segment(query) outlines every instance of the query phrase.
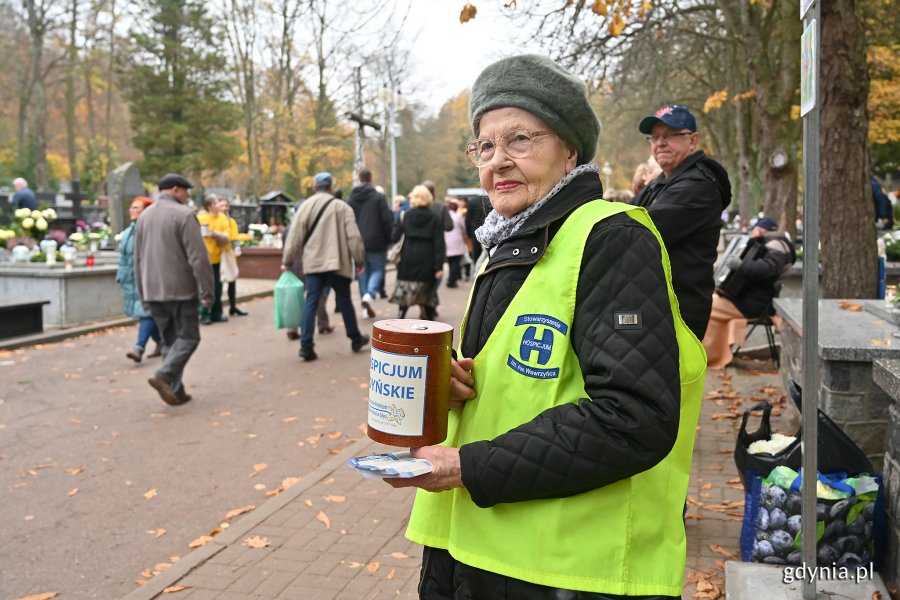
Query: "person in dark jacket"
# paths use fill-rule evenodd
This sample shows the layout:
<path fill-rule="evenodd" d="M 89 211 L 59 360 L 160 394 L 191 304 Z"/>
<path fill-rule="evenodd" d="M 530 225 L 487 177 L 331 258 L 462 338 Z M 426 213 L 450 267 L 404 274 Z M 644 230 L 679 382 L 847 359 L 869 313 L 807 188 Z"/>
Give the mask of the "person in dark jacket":
<path fill-rule="evenodd" d="M 433 320 L 439 303 L 435 281 L 441 279 L 445 253 L 444 231 L 442 222 L 436 213 L 431 210 L 433 198 L 429 190 L 423 185 L 418 185 L 410 192 L 409 197 L 412 208 L 404 214 L 394 227 L 391 238 L 393 244 L 403 239 L 399 263 L 397 267 L 397 280 L 394 292 L 389 301 L 399 306 L 399 318 L 405 318 L 409 306 L 419 305 L 426 319 Z"/>
<path fill-rule="evenodd" d="M 872 191 L 875 214 L 875 220 L 877 229 L 892 230 L 894 226 L 893 206 L 880 181 L 873 175 L 870 182 Z"/>
<path fill-rule="evenodd" d="M 705 371 L 702 348 L 678 315 L 659 236 L 645 210 L 604 200 L 598 165 L 592 163 L 600 128 L 581 81 L 548 58 L 528 54 L 503 59 L 486 68 L 472 86 L 469 114 L 475 138 L 466 147 L 493 208 L 476 234 L 490 258 L 475 282 L 460 334 L 460 357 L 451 362 L 451 412 L 446 442 L 412 450 L 414 456 L 431 461 L 433 472 L 412 478 L 386 480 L 391 486 L 419 486 L 406 537 L 425 546 L 419 592 L 423 599 L 620 599 L 628 596 L 681 598 L 686 555 L 682 513 Z"/>
<path fill-rule="evenodd" d="M 10 203 L 13 209 L 26 208 L 33 210 L 38 210 L 38 203 L 35 194 L 28 186 L 27 180 L 20 177 L 13 180 L 13 184 L 15 191 Z"/>
<path fill-rule="evenodd" d="M 372 184 L 372 172 L 367 168 L 362 168 L 359 173 L 360 185 L 353 188 L 347 201 L 354 212 L 359 230 L 362 236 L 365 248 L 365 263 L 363 272 L 359 277 L 359 282 L 362 307 L 369 318 L 375 317 L 374 303 L 384 283 L 387 250 L 390 242 L 393 218 L 384 195 L 376 190 Z"/>
<path fill-rule="evenodd" d="M 714 286 L 713 271 L 722 223 L 721 214 L 731 202 L 731 188 L 727 172 L 722 166 L 699 149 L 700 136 L 694 117 L 686 106 L 668 105 L 640 121 L 639 131 L 647 135 L 653 156 L 663 172 L 649 183 L 630 203 L 647 208 L 662 237 L 671 262 L 673 284 L 683 318 L 697 338 L 702 340 L 709 320 Z"/>
<path fill-rule="evenodd" d="M 796 260 L 796 252 L 793 244 L 786 233 L 777 231 L 778 225 L 774 219 L 763 217 L 756 222 L 750 232 L 750 240 L 743 257 L 731 256 L 725 258 L 725 264 L 732 272 L 731 277 L 736 278 L 732 285 L 728 285 L 728 293 L 723 289 L 716 289 L 712 299 L 712 309 L 708 327 L 703 342 L 707 354 L 708 368 L 725 368 L 733 358 L 732 347 L 739 347 L 743 344 L 746 334 L 747 319 L 757 318 L 772 310 L 772 301 L 780 289 L 780 281 Z"/>

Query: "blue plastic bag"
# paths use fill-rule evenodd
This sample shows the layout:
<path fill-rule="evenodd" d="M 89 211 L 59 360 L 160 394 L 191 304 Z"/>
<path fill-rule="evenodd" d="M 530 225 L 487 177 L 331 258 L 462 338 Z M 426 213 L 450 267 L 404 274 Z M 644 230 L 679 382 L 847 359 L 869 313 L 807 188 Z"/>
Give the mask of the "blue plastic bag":
<path fill-rule="evenodd" d="M 305 297 L 305 287 L 302 281 L 290 271 L 284 271 L 280 277 L 274 289 L 274 321 L 276 329 L 299 328 L 301 324 Z"/>

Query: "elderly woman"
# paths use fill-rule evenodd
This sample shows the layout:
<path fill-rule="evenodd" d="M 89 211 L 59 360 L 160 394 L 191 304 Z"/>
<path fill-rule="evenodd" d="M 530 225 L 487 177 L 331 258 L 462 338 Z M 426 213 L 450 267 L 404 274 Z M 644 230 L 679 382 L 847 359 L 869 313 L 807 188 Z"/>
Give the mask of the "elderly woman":
<path fill-rule="evenodd" d="M 605 201 L 597 166 L 591 163 L 600 129 L 580 81 L 547 58 L 529 55 L 504 59 L 484 69 L 471 90 L 469 113 L 475 138 L 465 147 L 494 208 L 476 234 L 491 256 L 476 280 L 460 334 L 459 358 L 451 364 L 451 407 L 448 439 L 441 445 L 414 449 L 414 455 L 432 462 L 433 472 L 413 478 L 387 480 L 392 486 L 419 486 L 406 537 L 425 546 L 419 592 L 425 599 L 680 598 L 687 554 L 682 516 L 705 371 L 703 348 L 681 319 L 670 283 L 668 260 L 657 231 L 643 209 Z"/>
<path fill-rule="evenodd" d="M 134 347 L 126 353 L 127 357 L 137 363 L 141 363 L 148 341 L 152 338 L 156 343 L 156 348 L 147 358 L 160 356 L 160 336 L 158 328 L 150 312 L 144 309 L 136 286 L 133 259 L 134 253 L 134 234 L 137 220 L 144 209 L 154 203 L 151 198 L 139 196 L 132 201 L 129 211 L 131 223 L 122 233 L 119 249 L 119 265 L 116 276 L 116 281 L 123 289 L 124 312 L 128 316 L 139 319 L 138 337 Z"/>
<path fill-rule="evenodd" d="M 395 290 L 389 302 L 399 305 L 399 318 L 405 318 L 408 308 L 413 305 L 418 305 L 426 319 L 431 320 L 435 319 L 438 299 L 435 281 L 441 278 L 443 273 L 442 269 L 445 258 L 445 247 L 443 221 L 431 208 L 433 201 L 432 193 L 423 185 L 416 185 L 409 195 L 411 209 L 403 213 L 394 226 L 391 237 L 392 243 L 397 243 L 402 237 L 403 241 L 397 272 L 397 280 Z"/>

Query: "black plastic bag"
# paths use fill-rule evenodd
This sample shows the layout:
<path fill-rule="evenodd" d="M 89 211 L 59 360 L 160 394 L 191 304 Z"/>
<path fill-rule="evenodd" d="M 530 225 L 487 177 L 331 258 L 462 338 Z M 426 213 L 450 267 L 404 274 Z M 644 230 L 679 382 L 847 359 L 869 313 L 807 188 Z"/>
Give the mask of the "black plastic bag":
<path fill-rule="evenodd" d="M 743 485 L 747 489 L 748 474 L 765 477 L 777 466 L 787 466 L 799 472 L 802 465 L 801 442 L 802 429 L 795 434 L 797 439 L 786 448 L 777 454 L 749 454 L 748 446 L 755 441 L 770 439 L 772 434 L 770 420 L 772 406 L 767 402 L 763 402 L 744 412 L 734 451 L 734 460 Z M 862 449 L 833 421 L 821 409 L 817 409 L 818 417 L 818 456 L 817 464 L 819 473 L 835 473 L 840 472 L 856 475 L 862 473 L 874 473 L 874 468 Z M 801 389 L 794 381 L 790 381 L 788 386 L 791 397 L 798 409 L 802 411 L 802 398 Z M 747 431 L 747 423 L 751 412 L 763 410 L 760 427 L 752 433 Z"/>

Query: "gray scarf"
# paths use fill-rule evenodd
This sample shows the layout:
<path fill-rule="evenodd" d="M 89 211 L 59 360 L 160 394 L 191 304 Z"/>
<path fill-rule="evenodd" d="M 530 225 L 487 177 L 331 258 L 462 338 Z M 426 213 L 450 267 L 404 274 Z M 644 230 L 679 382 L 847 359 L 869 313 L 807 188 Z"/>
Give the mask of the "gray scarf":
<path fill-rule="evenodd" d="M 575 168 L 563 178 L 540 200 L 526 209 L 510 218 L 506 218 L 493 210 L 488 214 L 482 226 L 477 229 L 475 233 L 478 241 L 487 248 L 494 247 L 517 232 L 528 218 L 545 204 L 572 180 L 579 175 L 590 172 L 599 172 L 599 166 L 595 164 L 585 164 Z"/>

